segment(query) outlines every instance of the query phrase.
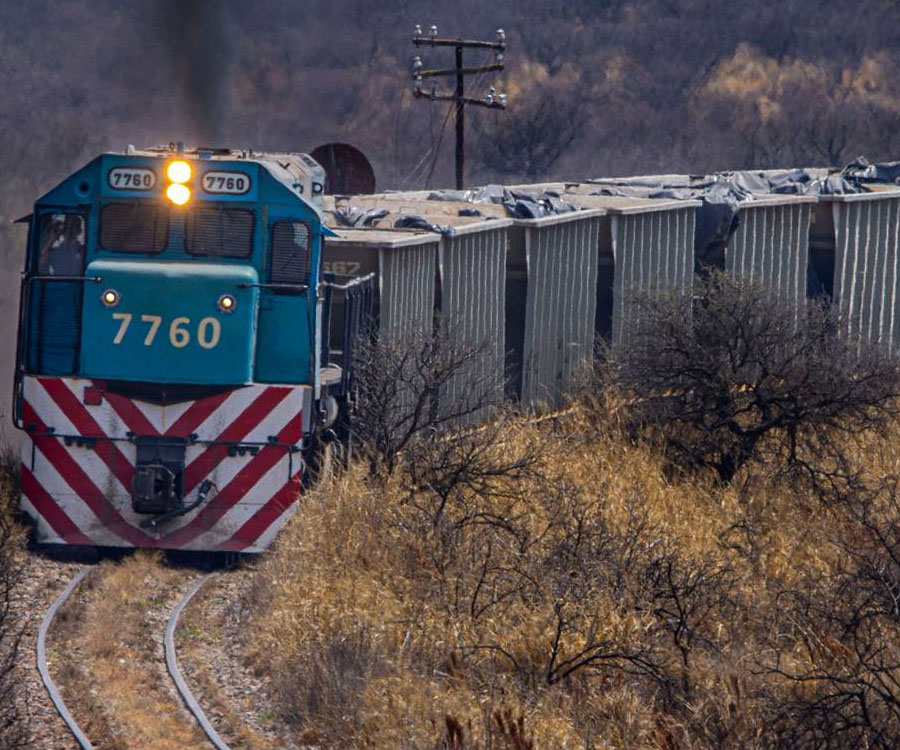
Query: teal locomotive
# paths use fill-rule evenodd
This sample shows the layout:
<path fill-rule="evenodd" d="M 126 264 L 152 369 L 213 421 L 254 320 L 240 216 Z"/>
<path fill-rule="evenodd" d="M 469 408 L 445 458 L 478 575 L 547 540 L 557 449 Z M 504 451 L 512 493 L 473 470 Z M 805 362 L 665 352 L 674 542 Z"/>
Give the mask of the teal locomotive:
<path fill-rule="evenodd" d="M 22 508 L 35 520 L 38 541 L 50 543 L 240 551 L 262 551 L 294 509 L 309 452 L 323 431 L 333 430 L 347 409 L 353 341 L 344 341 L 342 367 L 330 362 L 328 322 L 333 282 L 321 275 L 323 238 L 331 233 L 322 220 L 323 169 L 307 155 L 212 149 L 171 146 L 102 154 L 37 200 L 31 215 L 21 295 L 13 415 L 23 434 Z M 342 289 L 349 316 L 361 320 L 371 308 L 371 279 Z"/>

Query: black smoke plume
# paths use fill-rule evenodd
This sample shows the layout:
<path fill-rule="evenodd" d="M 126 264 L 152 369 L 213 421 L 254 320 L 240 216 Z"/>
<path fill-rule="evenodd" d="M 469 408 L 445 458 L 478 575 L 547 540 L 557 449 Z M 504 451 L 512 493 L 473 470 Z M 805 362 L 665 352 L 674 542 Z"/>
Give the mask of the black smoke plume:
<path fill-rule="evenodd" d="M 158 0 L 163 32 L 170 55 L 171 67 L 180 90 L 180 103 L 183 108 L 186 131 L 183 135 L 197 144 L 210 146 L 225 145 L 223 140 L 227 135 L 226 120 L 228 113 L 229 72 L 233 48 L 227 1 L 223 0 Z"/>

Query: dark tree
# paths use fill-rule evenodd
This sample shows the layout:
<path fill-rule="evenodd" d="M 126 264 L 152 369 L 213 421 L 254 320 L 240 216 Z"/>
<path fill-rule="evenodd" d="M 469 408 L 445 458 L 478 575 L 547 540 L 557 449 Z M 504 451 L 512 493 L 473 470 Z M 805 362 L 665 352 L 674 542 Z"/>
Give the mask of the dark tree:
<path fill-rule="evenodd" d="M 548 84 L 535 86 L 511 101 L 509 110 L 476 122 L 476 158 L 488 172 L 519 180 L 534 181 L 550 176 L 557 162 L 573 145 L 578 137 L 582 135 L 587 113 L 584 100 L 576 87 L 555 88 Z"/>

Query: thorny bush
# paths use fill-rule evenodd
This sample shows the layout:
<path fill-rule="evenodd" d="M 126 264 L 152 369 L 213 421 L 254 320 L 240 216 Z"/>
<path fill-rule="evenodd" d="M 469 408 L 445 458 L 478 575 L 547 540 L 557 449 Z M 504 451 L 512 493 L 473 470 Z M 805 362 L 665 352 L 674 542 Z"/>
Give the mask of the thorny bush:
<path fill-rule="evenodd" d="M 273 671 L 286 713 L 308 738 L 330 748 L 348 740 L 377 747 L 505 748 L 554 747 L 600 741 L 608 691 L 622 691 L 673 718 L 633 731 L 679 736 L 690 723 L 699 683 L 703 685 L 739 597 L 731 588 L 741 579 L 725 555 L 681 549 L 648 503 L 648 497 L 678 494 L 630 469 L 624 473 L 590 436 L 565 429 L 553 437 L 514 415 L 497 412 L 482 426 L 424 432 L 396 456 L 393 472 L 373 475 L 357 466 L 306 498 L 303 516 L 270 562 L 271 582 L 256 593 L 268 598 L 262 608 L 275 614 L 260 626 L 257 656 Z M 277 636 L 279 649 L 263 646 Z M 321 697 L 342 696 L 333 703 Z"/>
<path fill-rule="evenodd" d="M 822 490 L 843 490 L 854 478 L 852 451 L 859 436 L 876 431 L 882 434 L 898 414 L 900 370 L 882 348 L 848 335 L 848 325 L 826 304 L 810 300 L 803 306 L 794 305 L 777 292 L 751 280 L 715 271 L 697 282 L 693 301 L 677 292 L 637 296 L 630 301 L 635 320 L 621 345 L 603 353 L 597 369 L 595 387 L 617 386 L 626 401 L 625 416 L 632 429 L 656 435 L 673 464 L 685 470 L 711 469 L 722 483 L 730 482 L 741 468 L 753 461 L 773 459 L 813 481 Z"/>
<path fill-rule="evenodd" d="M 459 339 L 445 329 L 437 333 L 410 332 L 401 340 L 374 337 L 361 345 L 355 356 L 356 411 L 353 428 L 354 441 L 357 450 L 369 464 L 371 473 L 394 471 L 399 454 L 423 439 L 462 426 L 471 426 L 487 416 L 491 409 L 500 405 L 503 384 L 482 364 L 494 345 L 488 340 L 473 342 Z"/>

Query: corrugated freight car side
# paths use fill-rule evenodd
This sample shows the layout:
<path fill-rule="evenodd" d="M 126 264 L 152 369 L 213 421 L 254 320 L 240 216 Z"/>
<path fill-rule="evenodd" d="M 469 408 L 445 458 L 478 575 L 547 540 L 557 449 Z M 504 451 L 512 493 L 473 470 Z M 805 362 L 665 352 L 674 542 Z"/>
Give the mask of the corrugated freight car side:
<path fill-rule="evenodd" d="M 433 325 L 437 260 L 437 243 L 428 243 L 397 249 L 382 248 L 379 252 L 379 288 L 380 308 L 379 331 L 383 340 L 396 342 L 411 334 L 431 334 Z"/>
<path fill-rule="evenodd" d="M 779 291 L 794 303 L 802 303 L 807 294 L 807 270 L 809 254 L 809 235 L 812 207 L 815 202 L 813 197 L 786 196 L 777 198 L 768 198 L 740 204 L 739 224 L 725 251 L 726 270 L 731 273 L 748 277 Z"/>
<path fill-rule="evenodd" d="M 431 333 L 434 308 L 437 253 L 440 236 L 435 233 L 382 230 L 342 229 L 340 237 L 329 238 L 325 244 L 323 267 L 326 272 L 333 273 L 342 281 L 372 273 L 376 275 L 376 316 L 380 335 L 396 341 L 411 333 Z M 337 294 L 332 301 L 331 351 L 339 351 L 343 320 L 343 299 Z"/>
<path fill-rule="evenodd" d="M 438 306 L 440 324 L 454 343 L 459 347 L 478 351 L 478 357 L 454 378 L 440 398 L 451 408 L 464 412 L 475 401 L 497 398 L 502 394 L 505 364 L 504 342 L 505 338 L 505 269 L 510 221 L 501 220 L 458 228 L 457 234 L 442 238 L 439 252 L 440 286 Z M 481 409 L 470 414 L 471 421 L 476 421 L 484 416 Z"/>
<path fill-rule="evenodd" d="M 521 401 L 530 408 L 559 408 L 564 404 L 567 392 L 575 385 L 593 355 L 595 314 L 597 302 L 598 250 L 602 211 L 590 210 L 523 222 L 524 251 L 527 267 L 527 277 L 522 354 Z"/>
<path fill-rule="evenodd" d="M 637 313 L 637 308 L 632 301 L 634 295 L 650 292 L 681 290 L 688 304 L 693 286 L 694 260 L 694 236 L 696 220 L 696 203 L 687 201 L 667 203 L 660 201 L 659 206 L 630 209 L 619 209 L 617 214 L 612 216 L 611 228 L 613 252 L 615 264 L 613 286 L 612 342 L 616 346 L 626 343 L 629 328 Z"/>
<path fill-rule="evenodd" d="M 891 354 L 900 350 L 900 301 L 898 257 L 900 250 L 900 190 L 832 196 L 822 199 L 831 203 L 835 235 L 834 297 L 848 334 L 887 346 Z"/>

